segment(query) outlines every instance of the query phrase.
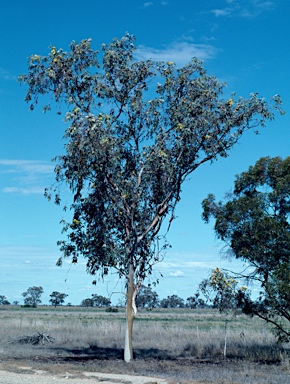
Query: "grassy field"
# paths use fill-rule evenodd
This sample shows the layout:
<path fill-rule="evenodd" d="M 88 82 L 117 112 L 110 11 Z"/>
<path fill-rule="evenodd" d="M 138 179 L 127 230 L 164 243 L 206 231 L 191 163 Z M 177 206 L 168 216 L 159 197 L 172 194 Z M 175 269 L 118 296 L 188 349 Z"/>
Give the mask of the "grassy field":
<path fill-rule="evenodd" d="M 283 383 L 290 382 L 289 376 L 290 370 L 289 349 L 288 345 L 277 345 L 268 325 L 256 318 L 252 319 L 243 315 L 234 316 L 227 324 L 227 339 L 226 359 L 224 355 L 225 335 L 225 317 L 212 310 L 177 309 L 173 310 L 160 309 L 139 312 L 134 324 L 134 344 L 135 360 L 129 367 L 122 360 L 125 326 L 125 312 L 120 308 L 118 313 L 109 313 L 102 309 L 74 307 L 40 307 L 36 309 L 27 309 L 19 307 L 0 307 L 0 358 L 2 362 L 13 359 L 19 361 L 28 360 L 34 364 L 60 364 L 69 363 L 76 367 L 85 366 L 87 370 L 100 370 L 118 373 L 127 372 L 173 377 L 177 380 L 202 380 L 199 382 L 230 383 Z M 40 331 L 54 338 L 55 342 L 36 345 L 20 344 L 16 341 L 23 336 L 32 335 Z"/>

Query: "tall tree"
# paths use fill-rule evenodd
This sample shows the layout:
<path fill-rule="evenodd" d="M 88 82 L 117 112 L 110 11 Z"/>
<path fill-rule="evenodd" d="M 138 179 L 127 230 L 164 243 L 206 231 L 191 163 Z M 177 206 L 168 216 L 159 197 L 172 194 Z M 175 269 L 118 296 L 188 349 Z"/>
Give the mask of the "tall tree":
<path fill-rule="evenodd" d="M 24 304 L 28 306 L 34 307 L 36 308 L 39 303 L 40 305 L 41 301 L 41 296 L 43 292 L 44 292 L 42 287 L 41 286 L 37 287 L 38 286 L 32 286 L 34 287 L 29 287 L 26 292 L 22 293 L 22 295 L 24 298 Z"/>
<path fill-rule="evenodd" d="M 260 283 L 261 289 L 260 295 L 256 301 L 251 301 L 248 296 L 244 302 L 244 311 L 249 314 L 256 315 L 274 325 L 274 329 L 280 341 L 290 341 L 290 225 L 289 221 L 290 215 L 290 157 L 283 160 L 279 157 L 272 158 L 266 157 L 258 160 L 256 164 L 247 171 L 236 177 L 234 193 L 228 196 L 227 202 L 216 202 L 214 195 L 209 195 L 203 202 L 203 218 L 207 223 L 212 216 L 215 220 L 214 230 L 218 237 L 226 243 L 229 255 L 246 262 L 250 267 L 243 272 L 242 276 Z"/>
<path fill-rule="evenodd" d="M 56 308 L 58 305 L 62 305 L 65 301 L 65 299 L 68 295 L 64 293 L 56 292 L 58 291 L 54 291 L 50 294 L 50 298 L 49 302 Z"/>
<path fill-rule="evenodd" d="M 200 61 L 196 59 L 178 70 L 173 62 L 138 61 L 134 59 L 134 37 L 128 33 L 120 39 L 115 39 L 108 45 L 102 44 L 101 60 L 91 46 L 91 39 L 71 43 L 69 53 L 51 46 L 48 56 L 33 55 L 29 58 L 28 74 L 20 76 L 20 81 L 29 85 L 26 99 L 32 110 L 39 101 L 39 97 L 48 94 L 60 107 L 66 105 L 68 110 L 64 119 L 68 125 L 65 131 L 66 153 L 56 158 L 57 162 L 55 169 L 57 185 L 45 192 L 48 198 L 55 193 L 55 203 L 60 204 L 60 193 L 58 186 L 64 181 L 73 193 L 73 201 L 70 207 L 73 212 L 72 222 L 64 222 L 64 230 L 67 234 L 67 240 L 59 242 L 62 255 L 58 263 L 69 256 L 75 264 L 80 256 L 86 257 L 88 274 L 105 276 L 113 266 L 127 281 L 127 330 L 125 338 L 125 361 L 132 361 L 132 330 L 136 309 L 135 300 L 138 290 L 146 276 L 151 273 L 153 265 L 159 261 L 161 251 L 166 244 L 158 233 L 166 216 L 172 222 L 176 205 L 180 199 L 182 184 L 191 173 L 202 164 L 227 156 L 229 151 L 245 131 L 273 118 L 273 113 L 266 102 L 255 93 L 248 99 L 231 97 L 228 101 L 221 98 L 223 86 L 215 77 L 207 75 Z M 278 96 L 274 98 L 274 105 L 279 108 L 280 100 Z M 46 104 L 43 110 L 48 111 L 52 107 Z"/>

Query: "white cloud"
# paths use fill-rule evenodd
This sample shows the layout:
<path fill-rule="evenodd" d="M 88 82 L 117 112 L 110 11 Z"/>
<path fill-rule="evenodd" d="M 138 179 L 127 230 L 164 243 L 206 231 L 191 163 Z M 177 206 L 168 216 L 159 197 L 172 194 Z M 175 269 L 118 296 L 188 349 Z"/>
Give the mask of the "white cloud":
<path fill-rule="evenodd" d="M 51 163 L 46 161 L 28 160 L 0 159 L 0 172 L 3 177 L 1 177 L 2 184 L 6 184 L 1 190 L 5 193 L 9 193 L 27 195 L 43 194 L 45 187 L 42 185 L 49 186 L 52 180 L 54 167 Z"/>
<path fill-rule="evenodd" d="M 145 2 L 143 5 L 144 9 L 145 8 L 152 6 L 153 6 L 153 2 Z"/>
<path fill-rule="evenodd" d="M 210 11 L 212 13 L 216 16 L 214 17 L 227 16 L 232 13 L 232 9 L 228 8 L 223 8 L 225 9 L 214 9 Z"/>
<path fill-rule="evenodd" d="M 154 61 L 171 61 L 175 62 L 178 66 L 182 66 L 186 64 L 194 57 L 196 57 L 201 60 L 213 58 L 217 52 L 216 48 L 211 45 L 203 44 L 197 44 L 185 42 L 175 42 L 165 47 L 160 49 L 148 47 L 142 45 L 137 48 L 136 55 L 137 59 L 146 60 L 150 59 Z"/>
<path fill-rule="evenodd" d="M 252 18 L 257 16 L 264 12 L 272 10 L 275 6 L 275 3 L 272 1 L 266 0 L 248 0 L 242 3 L 242 2 L 234 0 L 226 0 L 226 2 L 229 6 L 224 8 L 211 10 L 210 12 L 214 14 L 215 17 L 224 17 L 226 16 L 233 17 Z"/>
<path fill-rule="evenodd" d="M 183 277 L 184 275 L 184 273 L 182 271 L 178 270 L 174 272 L 171 272 L 169 275 L 173 277 Z"/>
<path fill-rule="evenodd" d="M 40 194 L 44 194 L 45 187 L 44 187 L 37 186 L 28 188 L 14 187 L 4 187 L 2 190 L 2 192 L 7 193 L 13 193 L 25 195 Z"/>
<path fill-rule="evenodd" d="M 0 79 L 2 79 L 10 81 L 13 80 L 11 81 L 15 81 L 17 80 L 17 76 L 16 76 L 12 74 L 8 71 L 3 68 L 0 68 Z"/>
<path fill-rule="evenodd" d="M 5 171 L 5 173 L 13 173 L 20 172 L 33 173 L 48 174 L 53 172 L 54 167 L 51 163 L 46 161 L 30 160 L 25 160 L 5 159 L 0 159 L 0 165 L 5 166 L 7 167 Z"/>

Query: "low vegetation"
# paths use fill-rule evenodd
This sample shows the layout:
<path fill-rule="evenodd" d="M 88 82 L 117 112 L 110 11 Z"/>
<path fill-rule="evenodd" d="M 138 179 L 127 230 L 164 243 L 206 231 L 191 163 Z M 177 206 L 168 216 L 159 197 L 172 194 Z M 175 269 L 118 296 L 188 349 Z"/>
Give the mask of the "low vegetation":
<path fill-rule="evenodd" d="M 69 362 L 79 367 L 80 363 L 87 370 L 95 370 L 120 373 L 130 371 L 141 374 L 151 374 L 172 377 L 179 380 L 194 380 L 201 379 L 211 382 L 215 374 L 214 383 L 285 383 L 290 372 L 290 351 L 288 345 L 278 344 L 268 325 L 258 318 L 250 318 L 238 313 L 227 324 L 227 357 L 224 359 L 224 342 L 225 316 L 212 309 L 164 309 L 160 308 L 149 311 L 143 310 L 136 319 L 134 330 L 134 341 L 135 359 L 129 367 L 123 361 L 123 343 L 125 328 L 125 311 L 122 307 L 116 312 L 106 312 L 105 308 L 101 309 L 86 307 L 60 307 L 56 308 L 43 306 L 27 309 L 12 305 L 0 308 L 0 357 L 2 361 L 12 359 L 34 361 L 34 364 L 47 364 L 55 362 L 62 364 Z M 22 337 L 36 334 L 38 332 L 56 340 L 54 342 L 37 345 L 10 343 Z M 240 368 L 244 370 L 247 366 L 249 371 L 235 381 L 233 379 Z M 269 373 L 269 382 L 265 377 L 265 372 Z M 209 375 L 205 377 L 204 364 Z"/>

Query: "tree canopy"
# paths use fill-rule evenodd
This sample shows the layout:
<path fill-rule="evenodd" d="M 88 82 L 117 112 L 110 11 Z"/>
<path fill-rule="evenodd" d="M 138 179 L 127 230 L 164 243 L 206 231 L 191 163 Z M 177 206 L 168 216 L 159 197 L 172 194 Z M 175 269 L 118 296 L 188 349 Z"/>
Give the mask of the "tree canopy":
<path fill-rule="evenodd" d="M 160 235 L 160 228 L 166 216 L 172 222 L 176 205 L 180 199 L 182 184 L 190 174 L 202 164 L 228 155 L 229 151 L 246 130 L 265 124 L 266 120 L 273 119 L 274 112 L 266 101 L 253 92 L 248 99 L 232 97 L 222 99 L 223 85 L 213 76 L 207 74 L 201 61 L 194 58 L 184 67 L 177 69 L 173 62 L 138 61 L 134 57 L 135 37 L 127 33 L 120 39 L 116 38 L 110 44 L 101 46 L 101 53 L 92 49 L 90 39 L 71 43 L 69 53 L 52 46 L 47 56 L 31 55 L 28 64 L 28 74 L 20 76 L 20 80 L 28 86 L 26 100 L 33 110 L 41 97 L 47 100 L 46 94 L 59 105 L 56 113 L 61 113 L 61 108 L 66 106 L 65 154 L 57 157 L 55 171 L 57 185 L 45 192 L 48 199 L 54 194 L 57 205 L 61 203 L 59 185 L 65 182 L 73 193 L 73 201 L 70 207 L 73 213 L 72 221 L 63 223 L 67 239 L 59 242 L 62 255 L 58 263 L 68 256 L 75 264 L 82 255 L 87 261 L 87 272 L 93 275 L 107 275 L 111 267 L 127 279 L 127 319 L 136 314 L 135 297 L 145 277 L 151 274 L 153 265 L 160 260 L 160 252 L 166 244 Z M 279 109 L 280 98 L 276 95 L 273 99 L 273 106 Z M 51 109 L 51 104 L 45 104 L 44 111 Z"/>
<path fill-rule="evenodd" d="M 61 293 L 57 291 L 53 291 L 50 295 L 50 298 L 49 302 L 52 303 L 50 304 L 56 307 L 59 305 L 62 305 L 65 301 L 65 299 L 68 295 L 64 293 Z"/>
<path fill-rule="evenodd" d="M 0 305 L 10 305 L 10 303 L 7 299 L 6 296 L 2 295 L 0 295 Z"/>
<path fill-rule="evenodd" d="M 205 296 L 206 300 L 212 303 L 213 308 L 217 308 L 221 312 L 235 312 L 239 308 L 243 307 L 245 300 L 248 300 L 249 296 L 249 292 L 246 286 L 242 286 L 238 287 L 238 281 L 231 276 L 227 273 L 216 267 L 212 272 L 210 277 L 202 281 L 199 286 L 200 292 Z"/>
<path fill-rule="evenodd" d="M 22 295 L 24 298 L 24 303 L 26 306 L 37 307 L 37 305 L 41 303 L 41 296 L 43 292 L 44 292 L 42 287 L 41 286 L 37 287 L 38 286 L 31 286 L 33 287 L 29 287 Z"/>
<path fill-rule="evenodd" d="M 174 295 L 168 296 L 160 301 L 160 306 L 163 308 L 183 308 L 185 307 L 184 300 L 177 295 L 176 294 L 172 294 Z"/>
<path fill-rule="evenodd" d="M 141 285 L 138 291 L 138 293 L 136 299 L 136 306 L 139 308 L 154 308 L 158 307 L 159 303 L 159 301 L 158 294 L 154 291 L 153 291 L 151 286 L 149 285 L 148 287 L 143 285 Z"/>
<path fill-rule="evenodd" d="M 261 287 L 260 295 L 256 301 L 246 300 L 244 307 L 245 311 L 256 315 L 273 324 L 280 340 L 290 340 L 290 225 L 289 221 L 290 207 L 290 157 L 285 159 L 265 157 L 258 160 L 256 164 L 240 175 L 236 176 L 234 191 L 228 198 L 226 202 L 216 202 L 213 194 L 209 195 L 203 202 L 203 218 L 207 223 L 212 216 L 215 220 L 214 229 L 217 236 L 227 244 L 228 254 L 244 261 L 250 266 L 241 274 L 245 277 L 259 282 Z"/>

